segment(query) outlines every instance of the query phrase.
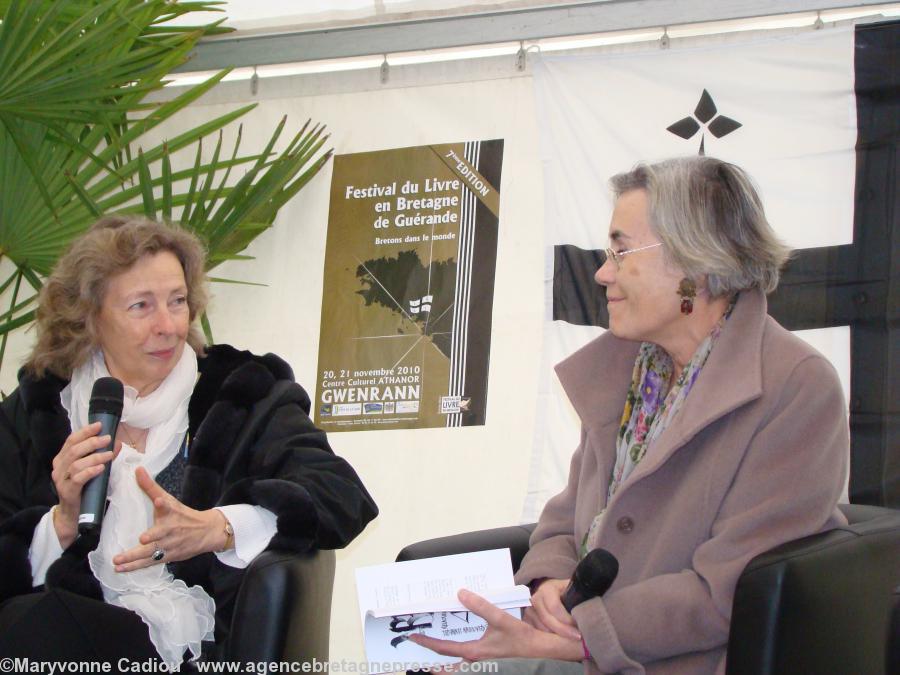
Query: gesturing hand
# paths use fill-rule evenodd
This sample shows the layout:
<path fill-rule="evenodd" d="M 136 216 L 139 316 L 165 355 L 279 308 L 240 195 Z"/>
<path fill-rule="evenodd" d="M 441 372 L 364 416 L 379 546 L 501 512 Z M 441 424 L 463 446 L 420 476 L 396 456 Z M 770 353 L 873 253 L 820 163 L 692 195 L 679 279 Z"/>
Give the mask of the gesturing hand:
<path fill-rule="evenodd" d="M 576 627 L 574 619 L 562 604 L 561 597 L 570 582 L 565 579 L 545 579 L 538 587 L 532 596 L 532 607 L 526 609 L 524 619 L 528 623 L 539 630 L 578 640 L 582 637 Z"/>
<path fill-rule="evenodd" d="M 457 656 L 469 661 L 478 661 L 487 659 L 517 657 L 526 658 L 546 658 L 579 662 L 583 657 L 583 650 L 580 639 L 574 639 L 539 630 L 524 622 L 517 619 L 480 596 L 467 590 L 459 590 L 458 597 L 461 603 L 471 611 L 487 621 L 488 629 L 479 640 L 460 642 L 437 639 L 419 634 L 410 635 L 410 641 L 444 655 Z"/>
<path fill-rule="evenodd" d="M 173 562 L 188 559 L 203 553 L 221 550 L 224 546 L 227 538 L 224 531 L 226 521 L 224 515 L 216 509 L 198 511 L 183 504 L 160 487 L 149 475 L 143 467 L 138 467 L 135 473 L 137 483 L 154 505 L 154 524 L 139 536 L 140 545 L 116 555 L 113 559 L 117 572 L 130 571 L 165 562 Z M 164 551 L 164 558 L 155 561 L 152 556 L 156 550 Z"/>

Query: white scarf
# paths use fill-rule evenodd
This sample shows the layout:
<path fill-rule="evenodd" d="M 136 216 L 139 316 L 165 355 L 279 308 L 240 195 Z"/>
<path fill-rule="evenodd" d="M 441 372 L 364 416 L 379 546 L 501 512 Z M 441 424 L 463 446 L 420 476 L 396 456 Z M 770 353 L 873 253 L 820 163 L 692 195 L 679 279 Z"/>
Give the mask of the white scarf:
<path fill-rule="evenodd" d="M 88 557 L 91 569 L 101 585 L 106 602 L 136 612 L 148 626 L 150 638 L 165 663 L 173 665 L 182 663 L 186 649 L 190 649 L 194 658 L 201 654 L 201 641 L 213 639 L 215 602 L 200 586 L 189 587 L 170 573 L 163 563 L 129 572 L 116 572 L 112 560 L 115 555 L 139 545 L 138 536 L 153 525 L 153 504 L 137 483 L 134 470 L 142 465 L 153 478 L 171 462 L 179 450 L 188 427 L 188 406 L 197 375 L 197 359 L 193 350 L 186 344 L 179 362 L 155 391 L 141 399 L 133 387 L 126 385 L 122 421 L 134 427 L 149 429 L 144 454 L 124 443 L 120 453 L 112 463 L 108 494 L 109 505 L 105 515 L 98 546 Z M 96 379 L 109 376 L 102 353 L 98 350 L 87 362 L 74 371 L 70 383 L 60 394 L 61 403 L 68 412 L 72 430 L 86 426 L 91 390 Z"/>

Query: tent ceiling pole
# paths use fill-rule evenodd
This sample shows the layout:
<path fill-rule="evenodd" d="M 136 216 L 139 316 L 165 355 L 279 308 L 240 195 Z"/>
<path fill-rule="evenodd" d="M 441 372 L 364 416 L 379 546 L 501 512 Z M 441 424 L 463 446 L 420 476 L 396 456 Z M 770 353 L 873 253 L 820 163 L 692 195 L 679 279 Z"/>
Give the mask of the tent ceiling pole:
<path fill-rule="evenodd" d="M 242 37 L 226 36 L 208 39 L 201 42 L 191 60 L 176 70 L 181 72 L 215 70 L 230 66 L 254 66 L 432 49 L 458 47 L 686 24 L 852 7 L 858 8 L 885 3 L 876 0 L 674 0 L 603 0 L 538 8 L 504 11 L 467 16 L 426 19 Z"/>

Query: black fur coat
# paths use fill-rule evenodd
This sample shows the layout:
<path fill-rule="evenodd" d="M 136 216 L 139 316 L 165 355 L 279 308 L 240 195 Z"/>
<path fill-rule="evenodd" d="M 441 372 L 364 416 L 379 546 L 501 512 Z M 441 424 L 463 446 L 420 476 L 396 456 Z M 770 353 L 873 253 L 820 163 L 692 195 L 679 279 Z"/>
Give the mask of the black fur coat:
<path fill-rule="evenodd" d="M 304 389 L 294 382 L 290 366 L 272 353 L 259 357 L 223 344 L 208 348 L 206 355 L 198 360 L 200 374 L 189 404 L 189 448 L 180 501 L 196 510 L 241 503 L 263 506 L 277 515 L 277 531 L 268 548 L 299 551 L 315 548 L 331 549 L 345 546 L 378 514 L 376 505 L 351 466 L 332 452 L 324 432 L 316 429 L 309 417 L 310 401 Z M 19 387 L 3 403 L 0 418 L 0 600 L 34 591 L 28 554 L 34 529 L 47 510 L 57 502 L 51 476 L 51 463 L 70 432 L 70 423 L 58 395 L 68 382 L 50 375 L 39 380 L 21 373 Z M 190 585 L 201 584 L 216 601 L 216 641 L 225 636 L 242 571 L 221 563 L 210 553 L 169 565 L 173 573 Z M 100 587 L 87 565 L 87 554 L 98 542 L 81 536 L 48 570 L 45 586 L 60 588 L 102 600 Z"/>

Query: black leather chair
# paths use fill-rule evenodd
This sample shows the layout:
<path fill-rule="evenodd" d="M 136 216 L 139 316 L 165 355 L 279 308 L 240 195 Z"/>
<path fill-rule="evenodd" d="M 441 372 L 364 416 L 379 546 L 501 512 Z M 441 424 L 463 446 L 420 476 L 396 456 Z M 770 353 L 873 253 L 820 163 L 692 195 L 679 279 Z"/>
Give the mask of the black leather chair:
<path fill-rule="evenodd" d="M 872 506 L 841 505 L 850 525 L 787 543 L 752 559 L 741 576 L 736 587 L 729 638 L 726 673 L 733 675 L 900 675 L 888 644 L 892 610 L 899 615 L 893 590 L 900 582 L 900 511 Z M 397 557 L 398 561 L 509 547 L 515 570 L 525 555 L 533 525 L 487 530 L 425 541 L 405 547 Z M 900 615 L 893 620 L 900 626 Z"/>
<path fill-rule="evenodd" d="M 900 585 L 894 591 L 894 606 L 891 620 L 888 632 L 888 643 L 886 659 L 886 673 L 889 675 L 900 675 Z"/>
<path fill-rule="evenodd" d="M 736 587 L 729 641 L 727 671 L 730 675 L 789 673 L 876 674 L 884 672 L 887 648 L 887 633 L 893 601 L 892 589 L 900 582 L 900 511 L 869 506 L 843 505 L 842 509 L 850 524 L 845 527 L 784 544 L 750 561 Z"/>
<path fill-rule="evenodd" d="M 333 550 L 321 550 L 304 553 L 291 553 L 276 551 L 267 551 L 258 556 L 247 569 L 236 598 L 230 634 L 223 650 L 223 660 L 233 662 L 310 662 L 314 659 L 327 663 L 329 652 L 329 628 L 336 556 Z"/>

